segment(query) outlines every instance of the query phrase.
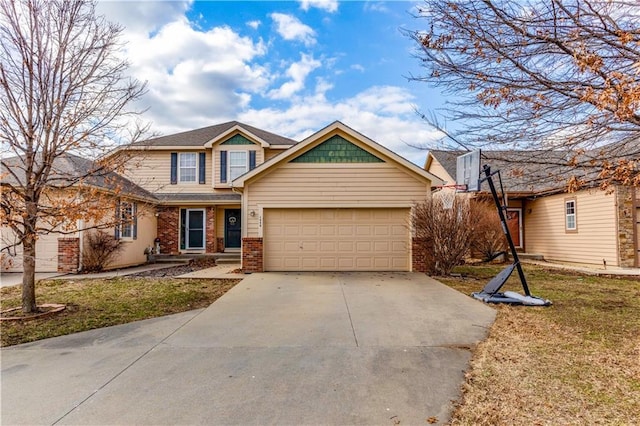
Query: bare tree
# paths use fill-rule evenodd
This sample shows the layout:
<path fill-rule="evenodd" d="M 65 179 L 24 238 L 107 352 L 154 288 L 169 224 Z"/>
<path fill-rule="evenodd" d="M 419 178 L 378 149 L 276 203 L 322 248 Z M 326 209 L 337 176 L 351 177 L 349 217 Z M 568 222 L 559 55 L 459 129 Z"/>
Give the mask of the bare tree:
<path fill-rule="evenodd" d="M 443 87 L 453 100 L 444 113 L 448 119 L 460 120 L 463 128 L 459 131 L 448 130 L 462 146 L 509 150 L 531 150 L 531 160 L 557 166 L 571 166 L 575 183 L 589 173 L 606 184 L 613 182 L 640 186 L 640 8 L 637 1 L 611 0 L 425 0 L 415 16 L 425 23 L 426 29 L 407 32 L 419 44 L 418 57 L 426 70 L 425 74 L 411 79 Z"/>
<path fill-rule="evenodd" d="M 95 3 L 87 0 L 0 0 L 0 141 L 2 145 L 2 178 L 3 189 L 0 213 L 3 225 L 11 228 L 23 250 L 24 274 L 22 292 L 22 308 L 24 312 L 37 311 L 34 283 L 37 236 L 54 231 L 66 232 L 65 225 L 77 219 L 97 219 L 110 207 L 99 202 L 96 180 L 109 179 L 121 156 L 112 156 L 107 160 L 87 162 L 87 167 L 78 167 L 78 159 L 92 159 L 121 143 L 129 119 L 136 113 L 127 109 L 131 102 L 141 97 L 145 89 L 144 84 L 125 76 L 128 66 L 120 55 L 122 28 L 96 15 Z M 78 192 L 66 191 L 71 197 L 57 197 L 51 188 L 62 191 L 79 187 L 84 189 Z M 111 193 L 118 193 L 118 185 L 115 181 Z M 75 167 L 64 167 L 70 161 L 74 162 Z"/>

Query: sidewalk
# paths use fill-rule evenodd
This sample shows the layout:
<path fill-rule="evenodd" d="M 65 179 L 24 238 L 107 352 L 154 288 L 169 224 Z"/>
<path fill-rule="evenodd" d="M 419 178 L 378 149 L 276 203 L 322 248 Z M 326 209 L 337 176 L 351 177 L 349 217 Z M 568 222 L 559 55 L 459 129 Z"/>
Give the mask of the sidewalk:
<path fill-rule="evenodd" d="M 535 260 L 524 259 L 520 261 L 524 264 L 530 264 L 568 271 L 574 271 L 591 275 L 606 276 L 623 276 L 636 277 L 640 278 L 640 268 L 623 268 L 611 266 L 606 268 L 593 265 L 562 264 Z"/>

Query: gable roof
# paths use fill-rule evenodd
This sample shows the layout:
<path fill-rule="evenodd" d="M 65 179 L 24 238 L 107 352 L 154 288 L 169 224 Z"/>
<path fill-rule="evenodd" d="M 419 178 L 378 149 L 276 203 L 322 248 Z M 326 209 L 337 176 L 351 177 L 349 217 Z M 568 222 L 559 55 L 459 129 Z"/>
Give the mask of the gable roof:
<path fill-rule="evenodd" d="M 254 169 L 235 179 L 232 183 L 232 187 L 238 188 L 242 188 L 247 180 L 251 179 L 278 165 L 289 161 L 297 157 L 312 148 L 316 142 L 336 131 L 340 131 L 361 142 L 379 157 L 385 158 L 401 166 L 407 170 L 426 180 L 431 181 L 431 185 L 440 185 L 443 183 L 441 179 L 414 164 L 385 147 L 368 138 L 339 121 L 334 122 L 303 140 L 292 147 L 258 166 Z"/>
<path fill-rule="evenodd" d="M 566 190 L 568 180 L 570 176 L 575 175 L 594 183 L 598 175 L 592 167 L 586 167 L 586 161 L 578 161 L 578 165 L 570 167 L 569 163 L 574 154 L 568 151 L 531 150 L 524 151 L 514 150 L 482 150 L 481 164 L 489 164 L 493 171 L 500 170 L 503 184 L 505 191 L 514 194 L 528 195 L 561 192 Z M 435 158 L 455 181 L 457 173 L 457 157 L 468 152 L 459 150 L 429 150 L 425 164 L 427 170 L 432 163 L 431 157 Z"/>
<path fill-rule="evenodd" d="M 271 145 L 293 146 L 297 141 L 235 121 L 231 121 L 225 123 L 179 133 L 159 137 L 143 141 L 133 143 L 128 147 L 142 147 L 146 148 L 161 147 L 203 147 L 211 141 L 216 141 L 237 129 L 242 130 L 255 137 L 261 142 Z"/>
<path fill-rule="evenodd" d="M 89 186 L 108 191 L 118 191 L 123 195 L 154 201 L 158 199 L 153 194 L 114 171 L 102 169 L 99 163 L 68 153 L 55 157 L 51 169 L 49 181 L 52 188 L 64 188 L 76 186 Z M 1 183 L 16 186 L 21 186 L 25 180 L 20 178 L 24 176 L 23 160 L 17 156 L 1 160 L 3 170 L 14 172 L 18 179 L 10 173 L 2 177 Z"/>

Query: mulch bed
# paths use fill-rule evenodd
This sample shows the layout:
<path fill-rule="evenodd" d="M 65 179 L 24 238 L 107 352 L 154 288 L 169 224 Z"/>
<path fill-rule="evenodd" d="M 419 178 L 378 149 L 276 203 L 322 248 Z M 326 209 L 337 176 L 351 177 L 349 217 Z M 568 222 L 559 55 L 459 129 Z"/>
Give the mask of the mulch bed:
<path fill-rule="evenodd" d="M 195 259 L 191 263 L 160 269 L 147 271 L 129 275 L 127 275 L 128 277 L 141 278 L 151 278 L 174 277 L 188 273 L 216 266 L 214 258 L 204 258 L 202 259 Z"/>

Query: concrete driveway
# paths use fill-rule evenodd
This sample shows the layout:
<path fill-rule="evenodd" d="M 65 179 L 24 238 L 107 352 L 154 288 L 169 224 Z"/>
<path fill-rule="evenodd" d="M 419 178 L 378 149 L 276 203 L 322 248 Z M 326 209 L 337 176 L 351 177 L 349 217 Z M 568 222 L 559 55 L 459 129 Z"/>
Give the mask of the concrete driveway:
<path fill-rule="evenodd" d="M 496 311 L 423 275 L 408 273 L 270 273 L 250 275 L 207 309 L 66 336 L 2 350 L 2 424 L 424 424 L 432 416 L 444 423 L 448 418 L 452 400 L 457 398 L 471 352 L 467 350 L 485 337 Z"/>

